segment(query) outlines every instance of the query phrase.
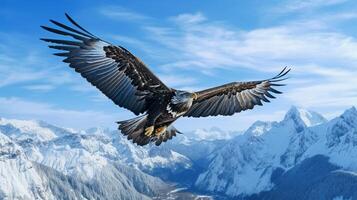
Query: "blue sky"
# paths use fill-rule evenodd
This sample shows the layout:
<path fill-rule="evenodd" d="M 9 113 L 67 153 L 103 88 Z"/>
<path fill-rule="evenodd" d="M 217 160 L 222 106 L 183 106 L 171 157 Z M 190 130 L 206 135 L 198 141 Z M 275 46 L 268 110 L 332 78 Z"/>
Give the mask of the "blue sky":
<path fill-rule="evenodd" d="M 38 38 L 53 36 L 40 29 L 39 25 L 49 25 L 49 18 L 65 22 L 64 12 L 68 13 L 88 30 L 107 41 L 124 46 L 141 59 L 168 85 L 172 87 L 193 91 L 234 81 L 258 80 L 272 77 L 285 66 L 291 66 L 292 70 L 287 86 L 281 89 L 284 93 L 271 103 L 230 117 L 191 119 L 180 119 L 175 127 L 184 131 L 215 126 L 227 130 L 243 130 L 256 120 L 280 120 L 292 104 L 317 111 L 330 118 L 337 115 L 357 102 L 357 12 L 357 2 L 351 0 L 257 1 L 167 1 L 72 1 L 68 0 L 56 1 L 26 1 L 2 0 L 0 10 L 0 116 L 9 118 L 32 119 L 41 119 L 64 127 L 83 128 L 98 126 L 115 128 L 115 121 L 131 118 L 133 114 L 115 105 L 62 62 L 60 58 L 50 55 L 54 53 Z"/>

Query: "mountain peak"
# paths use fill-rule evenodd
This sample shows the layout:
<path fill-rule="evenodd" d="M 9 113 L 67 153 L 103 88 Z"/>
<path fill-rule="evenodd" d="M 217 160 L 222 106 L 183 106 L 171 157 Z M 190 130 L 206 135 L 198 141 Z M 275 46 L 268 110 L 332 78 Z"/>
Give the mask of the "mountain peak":
<path fill-rule="evenodd" d="M 259 136 L 265 133 L 271 129 L 274 123 L 272 122 L 266 122 L 258 120 L 259 121 L 254 122 L 247 130 L 245 133 L 253 136 Z"/>
<path fill-rule="evenodd" d="M 292 106 L 287 113 L 284 118 L 283 122 L 292 120 L 296 124 L 300 126 L 307 127 L 314 126 L 323 123 L 327 121 L 323 116 L 316 112 L 296 107 L 297 106 Z"/>
<path fill-rule="evenodd" d="M 352 107 L 346 110 L 345 111 L 342 115 L 343 116 L 357 116 L 357 110 L 353 105 Z"/>
<path fill-rule="evenodd" d="M 344 111 L 344 113 L 338 118 L 342 119 L 349 124 L 350 124 L 355 126 L 357 122 L 357 111 L 355 107 L 354 106 Z"/>

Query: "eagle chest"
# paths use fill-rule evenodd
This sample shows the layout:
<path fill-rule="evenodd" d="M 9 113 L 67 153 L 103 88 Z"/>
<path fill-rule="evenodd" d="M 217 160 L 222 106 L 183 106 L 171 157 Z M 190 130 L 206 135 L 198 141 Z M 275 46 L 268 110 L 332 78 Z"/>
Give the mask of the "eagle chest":
<path fill-rule="evenodd" d="M 186 113 L 188 109 L 188 108 L 181 106 L 179 106 L 175 104 L 172 104 L 171 102 L 167 104 L 166 110 L 170 116 L 171 115 L 174 118 L 179 117 Z"/>
<path fill-rule="evenodd" d="M 188 111 L 192 104 L 190 101 L 184 101 L 177 103 L 173 103 L 173 101 L 169 101 L 166 107 L 166 110 L 169 115 L 171 115 L 171 117 L 175 118 L 179 117 L 183 115 Z"/>

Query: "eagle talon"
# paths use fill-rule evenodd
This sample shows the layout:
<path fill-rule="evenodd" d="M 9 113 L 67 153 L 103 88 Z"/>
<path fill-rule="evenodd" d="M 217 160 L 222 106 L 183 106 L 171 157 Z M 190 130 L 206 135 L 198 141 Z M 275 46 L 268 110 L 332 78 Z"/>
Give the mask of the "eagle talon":
<path fill-rule="evenodd" d="M 155 130 L 155 135 L 158 137 L 163 134 L 166 130 L 167 127 L 165 126 L 161 126 L 163 127 L 160 127 L 156 129 Z"/>
<path fill-rule="evenodd" d="M 147 127 L 145 130 L 145 134 L 144 132 L 145 136 L 146 136 L 150 137 L 152 134 L 154 130 L 154 126 L 149 126 L 151 127 Z"/>

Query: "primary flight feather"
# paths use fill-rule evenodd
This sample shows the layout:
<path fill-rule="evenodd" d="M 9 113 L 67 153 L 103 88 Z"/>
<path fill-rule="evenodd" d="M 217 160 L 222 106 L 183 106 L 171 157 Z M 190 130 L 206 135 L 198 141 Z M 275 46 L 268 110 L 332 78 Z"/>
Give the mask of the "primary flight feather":
<path fill-rule="evenodd" d="M 270 93 L 280 94 L 281 92 L 273 88 L 275 86 L 283 86 L 283 84 L 276 83 L 286 79 L 285 76 L 291 69 L 284 68 L 277 76 L 272 78 L 258 81 L 244 82 L 235 82 L 212 88 L 196 92 L 190 92 L 173 89 L 167 86 L 140 60 L 123 47 L 111 44 L 97 37 L 86 30 L 73 20 L 70 16 L 66 14 L 67 18 L 73 27 L 68 26 L 53 20 L 49 20 L 58 27 L 54 28 L 44 26 L 40 26 L 50 32 L 64 36 L 72 37 L 72 40 L 51 39 L 43 38 L 41 40 L 52 44 L 48 47 L 62 51 L 53 55 L 65 57 L 64 62 L 66 63 L 94 86 L 96 87 L 116 104 L 127 109 L 140 116 L 127 120 L 118 122 L 120 131 L 135 143 L 139 145 L 145 145 L 153 141 L 157 145 L 167 141 L 180 132 L 172 126 L 172 123 L 180 117 L 201 117 L 223 115 L 231 115 L 248 109 L 252 109 L 255 105 L 262 105 L 262 102 L 269 102 L 268 98 L 276 98 Z"/>

